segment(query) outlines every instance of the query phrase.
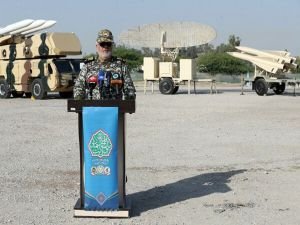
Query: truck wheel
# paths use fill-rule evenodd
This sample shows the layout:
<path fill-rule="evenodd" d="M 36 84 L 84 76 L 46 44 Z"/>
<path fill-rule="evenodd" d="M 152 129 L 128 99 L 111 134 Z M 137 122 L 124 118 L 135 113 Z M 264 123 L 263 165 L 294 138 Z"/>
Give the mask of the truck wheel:
<path fill-rule="evenodd" d="M 281 83 L 283 84 L 277 84 L 274 88 L 273 90 L 275 94 L 279 95 L 283 93 L 285 90 L 285 83 Z"/>
<path fill-rule="evenodd" d="M 6 81 L 7 80 L 1 79 L 0 80 L 0 98 L 9 98 L 11 94 L 10 88 L 9 87 Z"/>
<path fill-rule="evenodd" d="M 266 82 L 263 78 L 259 78 L 261 79 L 257 79 L 255 82 L 255 90 L 258 95 L 261 96 L 265 95 L 268 91 L 268 86 Z"/>
<path fill-rule="evenodd" d="M 73 96 L 73 92 L 59 92 L 60 97 L 63 98 L 72 98 Z"/>
<path fill-rule="evenodd" d="M 24 92 L 22 91 L 14 91 L 13 90 L 12 95 L 14 98 L 22 97 L 24 94 Z"/>
<path fill-rule="evenodd" d="M 31 90 L 32 96 L 36 99 L 43 99 L 47 96 L 47 92 L 46 92 L 41 79 L 39 78 L 37 78 L 32 82 L 31 86 Z"/>
<path fill-rule="evenodd" d="M 174 84 L 171 78 L 162 78 L 164 79 L 160 80 L 159 85 L 159 89 L 162 94 L 173 94 L 174 88 Z"/>
<path fill-rule="evenodd" d="M 179 88 L 179 86 L 175 86 L 173 91 L 172 94 L 176 94 Z"/>

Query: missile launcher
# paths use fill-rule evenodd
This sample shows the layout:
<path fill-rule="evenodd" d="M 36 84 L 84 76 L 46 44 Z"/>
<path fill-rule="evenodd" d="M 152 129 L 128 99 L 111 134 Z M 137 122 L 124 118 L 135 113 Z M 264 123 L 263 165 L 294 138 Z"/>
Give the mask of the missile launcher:
<path fill-rule="evenodd" d="M 46 32 L 36 33 L 37 32 L 49 28 L 54 25 L 57 21 L 49 20 L 36 20 L 26 19 L 7 26 L 0 29 L 0 98 L 7 98 L 11 96 L 15 97 L 19 97 L 24 95 L 33 97 L 39 99 L 45 98 L 48 92 L 59 92 L 60 96 L 71 97 L 73 88 L 74 81 L 79 72 L 79 64 L 83 61 L 80 59 L 71 59 L 69 56 L 81 55 L 81 45 L 77 36 L 73 33 Z"/>
<path fill-rule="evenodd" d="M 260 50 L 248 47 L 242 46 L 236 46 L 236 48 L 240 52 L 227 52 L 232 56 L 244 60 L 251 62 L 255 67 L 255 72 L 252 86 L 258 95 L 263 95 L 267 94 L 269 88 L 273 90 L 275 94 L 281 94 L 285 91 L 286 83 L 296 84 L 298 82 L 295 80 L 290 80 L 286 77 L 286 73 L 289 73 L 292 68 L 297 68 L 298 66 L 295 62 L 296 58 L 291 56 L 290 52 L 286 51 Z"/>

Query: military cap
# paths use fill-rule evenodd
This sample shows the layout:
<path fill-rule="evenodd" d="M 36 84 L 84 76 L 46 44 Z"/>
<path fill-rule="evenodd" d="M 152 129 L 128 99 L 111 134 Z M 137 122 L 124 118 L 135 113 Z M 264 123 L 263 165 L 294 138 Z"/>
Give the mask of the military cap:
<path fill-rule="evenodd" d="M 98 36 L 96 40 L 98 43 L 105 42 L 112 42 L 113 44 L 113 36 L 111 31 L 107 29 L 102 29 L 104 30 L 100 30 L 98 33 Z"/>

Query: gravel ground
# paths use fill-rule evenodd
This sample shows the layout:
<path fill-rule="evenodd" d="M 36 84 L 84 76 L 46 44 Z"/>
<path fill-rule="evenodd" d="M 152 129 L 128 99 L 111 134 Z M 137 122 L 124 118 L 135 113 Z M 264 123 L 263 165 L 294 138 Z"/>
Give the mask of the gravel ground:
<path fill-rule="evenodd" d="M 77 122 L 77 114 L 67 112 L 66 100 L 53 95 L 47 100 L 13 99 L 0 100 L 0 154 L 1 158 L 0 175 L 0 224 L 37 224 L 68 224 L 73 225 L 92 224 L 150 224 L 174 224 L 271 225 L 300 225 L 300 150 L 300 94 L 294 97 L 290 88 L 284 95 L 277 96 L 271 93 L 267 96 L 260 97 L 250 90 L 245 89 L 245 95 L 241 95 L 238 87 L 225 86 L 219 87 L 219 94 L 209 95 L 207 87 L 200 88 L 198 94 L 187 95 L 185 87 L 175 95 L 162 95 L 158 92 L 143 94 L 142 86 L 138 84 L 136 114 L 127 115 L 127 196 L 131 204 L 131 219 L 83 218 L 73 218 L 73 208 L 79 196 L 79 156 Z"/>

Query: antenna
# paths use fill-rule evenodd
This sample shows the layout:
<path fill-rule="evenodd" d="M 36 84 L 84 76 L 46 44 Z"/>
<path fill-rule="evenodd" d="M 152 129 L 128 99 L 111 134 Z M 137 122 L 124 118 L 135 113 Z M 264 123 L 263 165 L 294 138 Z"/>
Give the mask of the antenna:
<path fill-rule="evenodd" d="M 212 27 L 205 25 L 193 22 L 172 22 L 170 23 L 164 23 L 150 24 L 133 28 L 121 33 L 119 37 L 120 43 L 126 45 L 133 47 L 140 47 L 159 48 L 161 45 L 161 40 L 165 39 L 164 48 L 181 48 L 186 47 L 197 46 L 208 43 L 213 40 L 216 36 L 216 31 Z M 164 38 L 162 37 L 162 33 L 165 33 Z"/>
<path fill-rule="evenodd" d="M 127 46 L 134 47 L 138 47 L 160 48 L 162 57 L 167 56 L 174 61 L 177 56 L 179 52 L 179 48 L 189 47 L 202 45 L 207 43 L 213 40 L 216 36 L 216 31 L 212 27 L 205 25 L 193 22 L 173 22 L 169 23 L 164 23 L 150 24 L 142 26 L 138 26 L 137 28 L 132 28 L 127 31 L 121 33 L 119 37 L 119 43 Z"/>

